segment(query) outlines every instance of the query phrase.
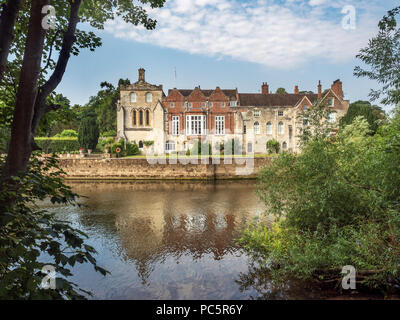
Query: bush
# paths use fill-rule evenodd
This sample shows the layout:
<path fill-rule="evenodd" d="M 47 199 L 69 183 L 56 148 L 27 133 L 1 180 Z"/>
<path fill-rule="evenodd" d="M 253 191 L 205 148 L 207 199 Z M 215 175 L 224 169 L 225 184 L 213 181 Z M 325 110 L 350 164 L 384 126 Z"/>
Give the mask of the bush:
<path fill-rule="evenodd" d="M 125 143 L 123 139 L 121 139 L 116 143 L 115 143 L 111 146 L 111 150 L 112 154 L 116 155 L 116 149 L 120 147 L 121 151 L 119 154 L 119 156 L 130 156 L 139 155 L 140 153 L 140 151 L 138 146 L 135 141 L 134 143 L 127 142 Z"/>
<path fill-rule="evenodd" d="M 35 138 L 35 143 L 40 147 L 43 152 L 47 154 L 54 153 L 61 153 L 79 151 L 80 147 L 79 143 L 77 138 L 60 138 L 52 137 L 54 138 L 42 137 L 39 137 Z"/>
<path fill-rule="evenodd" d="M 76 137 L 76 138 L 78 137 L 78 133 L 75 130 L 71 129 L 66 129 L 68 130 L 63 130 L 61 134 L 60 133 L 60 137 Z"/>
<path fill-rule="evenodd" d="M 267 149 L 270 154 L 277 153 L 275 154 L 279 153 L 280 149 L 280 144 L 277 140 L 273 139 L 268 141 L 267 140 L 266 147 Z"/>
<path fill-rule="evenodd" d="M 104 137 L 115 137 L 117 136 L 117 132 L 114 130 L 110 130 L 112 131 L 108 131 L 101 133 L 101 135 L 99 136 Z"/>
<path fill-rule="evenodd" d="M 361 117 L 357 118 L 349 125 L 341 129 L 335 138 L 322 128 L 316 128 L 312 131 L 308 131 L 301 154 L 297 155 L 285 153 L 279 155 L 271 164 L 260 171 L 257 192 L 259 196 L 265 203 L 269 213 L 276 217 L 276 221 L 272 228 L 258 224 L 254 225 L 244 232 L 240 242 L 249 252 L 261 255 L 272 276 L 279 277 L 290 276 L 301 279 L 329 281 L 340 280 L 342 267 L 346 265 L 353 265 L 357 271 L 359 284 L 368 288 L 378 288 L 388 291 L 399 285 L 400 266 L 400 166 L 400 117 L 399 114 L 388 123 L 379 128 L 376 135 L 371 136 L 368 122 Z M 324 122 L 320 121 L 322 127 Z"/>

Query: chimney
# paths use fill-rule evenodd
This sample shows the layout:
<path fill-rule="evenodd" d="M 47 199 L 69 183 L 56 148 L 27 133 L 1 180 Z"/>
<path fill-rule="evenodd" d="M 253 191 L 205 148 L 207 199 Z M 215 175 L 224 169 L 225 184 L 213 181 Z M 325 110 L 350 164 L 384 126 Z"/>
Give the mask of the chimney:
<path fill-rule="evenodd" d="M 262 94 L 268 95 L 269 93 L 269 87 L 266 81 L 265 84 L 263 81 L 262 88 Z"/>
<path fill-rule="evenodd" d="M 294 91 L 295 94 L 299 94 L 299 89 L 298 85 L 296 85 Z"/>
<path fill-rule="evenodd" d="M 322 96 L 322 87 L 321 82 L 319 79 L 318 90 L 318 98 L 319 100 Z"/>
<path fill-rule="evenodd" d="M 138 70 L 139 74 L 139 79 L 137 79 L 141 82 L 145 82 L 145 69 L 141 68 Z"/>
<path fill-rule="evenodd" d="M 341 99 L 343 99 L 343 92 L 342 87 L 342 83 L 339 79 L 335 81 L 334 81 L 331 87 L 332 91 Z"/>

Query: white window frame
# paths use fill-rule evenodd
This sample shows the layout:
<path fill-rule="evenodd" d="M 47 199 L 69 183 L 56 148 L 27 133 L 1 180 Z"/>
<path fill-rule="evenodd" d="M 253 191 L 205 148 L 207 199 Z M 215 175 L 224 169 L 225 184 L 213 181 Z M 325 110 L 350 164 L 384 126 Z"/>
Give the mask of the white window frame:
<path fill-rule="evenodd" d="M 334 105 L 334 98 L 333 97 L 329 97 L 328 100 L 328 105 L 329 107 L 333 107 Z"/>
<path fill-rule="evenodd" d="M 174 102 L 170 102 L 170 108 L 174 108 L 175 106 Z"/>
<path fill-rule="evenodd" d="M 233 107 L 237 106 L 237 101 L 230 101 L 230 106 Z"/>
<path fill-rule="evenodd" d="M 278 113 L 278 117 L 283 117 L 284 115 L 284 111 L 283 110 L 279 110 Z"/>
<path fill-rule="evenodd" d="M 176 135 L 175 136 L 179 135 L 180 127 L 180 121 L 179 116 L 172 116 L 172 135 Z"/>
<path fill-rule="evenodd" d="M 266 127 L 266 132 L 268 135 L 272 135 L 272 129 L 273 131 L 272 127 L 272 123 L 271 122 L 267 122 Z"/>
<path fill-rule="evenodd" d="M 279 122 L 278 127 L 278 133 L 279 135 L 283 135 L 285 130 L 284 128 L 284 124 L 283 122 Z"/>
<path fill-rule="evenodd" d="M 215 116 L 215 135 L 225 135 L 225 116 Z"/>
<path fill-rule="evenodd" d="M 147 103 L 152 102 L 152 94 L 149 92 L 147 92 L 145 96 L 145 99 Z"/>
<path fill-rule="evenodd" d="M 206 116 L 204 115 L 187 115 L 186 118 L 186 135 L 190 136 L 191 135 L 205 135 L 206 133 Z"/>
<path fill-rule="evenodd" d="M 168 141 L 166 141 L 165 148 L 166 151 L 169 152 L 175 151 L 175 142 L 170 140 Z"/>
<path fill-rule="evenodd" d="M 255 110 L 253 113 L 254 117 L 260 117 L 260 110 Z"/>
<path fill-rule="evenodd" d="M 253 123 L 255 124 L 253 126 L 254 130 L 255 135 L 256 134 L 260 134 L 260 125 L 258 121 L 257 121 Z"/>

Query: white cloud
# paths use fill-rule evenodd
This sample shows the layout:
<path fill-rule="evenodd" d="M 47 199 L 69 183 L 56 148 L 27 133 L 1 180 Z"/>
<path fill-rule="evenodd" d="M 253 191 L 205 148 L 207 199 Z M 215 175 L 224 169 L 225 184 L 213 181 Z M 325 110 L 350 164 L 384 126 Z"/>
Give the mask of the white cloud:
<path fill-rule="evenodd" d="M 289 68 L 317 58 L 324 58 L 330 61 L 346 61 L 354 57 L 361 47 L 365 46 L 368 39 L 376 32 L 376 23 L 379 18 L 368 14 L 365 10 L 361 10 L 363 14 L 357 17 L 357 30 L 344 30 L 341 26 L 340 1 L 316 0 L 287 0 L 285 5 L 279 4 L 273 0 L 262 0 L 244 3 L 238 0 L 169 0 L 164 8 L 156 9 L 149 9 L 150 16 L 156 18 L 158 22 L 156 30 L 148 31 L 143 28 L 127 25 L 122 20 L 117 20 L 107 23 L 105 30 L 119 37 L 145 43 L 149 43 L 163 47 L 175 49 L 195 54 L 219 57 L 224 56 L 277 68 Z M 364 8 L 367 1 L 359 0 L 357 4 Z M 334 3 L 335 8 L 330 6 L 329 2 Z M 337 12 L 333 17 L 332 12 Z"/>

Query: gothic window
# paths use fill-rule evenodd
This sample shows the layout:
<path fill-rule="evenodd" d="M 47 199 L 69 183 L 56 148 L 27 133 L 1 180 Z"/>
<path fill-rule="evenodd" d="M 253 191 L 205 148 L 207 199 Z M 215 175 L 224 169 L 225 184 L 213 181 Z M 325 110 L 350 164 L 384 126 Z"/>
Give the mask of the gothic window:
<path fill-rule="evenodd" d="M 282 149 L 285 150 L 287 149 L 287 144 L 288 143 L 284 142 L 282 144 Z"/>
<path fill-rule="evenodd" d="M 152 94 L 150 93 L 146 93 L 146 102 L 152 102 Z"/>
<path fill-rule="evenodd" d="M 143 148 L 143 142 L 141 141 L 139 141 L 139 148 Z"/>
<path fill-rule="evenodd" d="M 141 109 L 139 112 L 139 125 L 141 125 L 142 127 L 143 123 L 143 112 Z"/>
<path fill-rule="evenodd" d="M 283 135 L 284 133 L 284 126 L 283 122 L 279 122 L 278 127 L 278 133 L 279 135 Z"/>
<path fill-rule="evenodd" d="M 137 113 L 135 109 L 132 113 L 132 122 L 133 126 L 136 126 L 137 124 Z"/>
<path fill-rule="evenodd" d="M 256 134 L 260 134 L 260 129 L 259 122 L 255 122 L 254 125 L 254 133 Z"/>
<path fill-rule="evenodd" d="M 150 111 L 148 110 L 147 109 L 145 113 L 146 125 L 149 126 L 150 124 Z"/>
<path fill-rule="evenodd" d="M 270 122 L 268 122 L 266 126 L 266 130 L 267 134 L 270 134 L 268 135 L 272 134 L 272 123 Z"/>

